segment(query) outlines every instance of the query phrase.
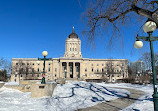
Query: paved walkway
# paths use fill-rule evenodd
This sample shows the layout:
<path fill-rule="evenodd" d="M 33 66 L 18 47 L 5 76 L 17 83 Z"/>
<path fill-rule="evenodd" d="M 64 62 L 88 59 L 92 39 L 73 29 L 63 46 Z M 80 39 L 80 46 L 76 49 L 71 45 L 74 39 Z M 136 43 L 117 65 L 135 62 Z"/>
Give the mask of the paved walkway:
<path fill-rule="evenodd" d="M 129 98 L 120 98 L 113 100 L 112 100 L 108 102 L 103 102 L 91 107 L 81 109 L 75 110 L 78 111 L 118 111 L 123 109 L 135 102 L 139 98 L 143 95 L 145 94 L 145 92 L 138 90 L 136 90 L 128 88 L 121 88 L 119 89 L 124 89 L 130 91 L 130 93 L 131 93 Z"/>

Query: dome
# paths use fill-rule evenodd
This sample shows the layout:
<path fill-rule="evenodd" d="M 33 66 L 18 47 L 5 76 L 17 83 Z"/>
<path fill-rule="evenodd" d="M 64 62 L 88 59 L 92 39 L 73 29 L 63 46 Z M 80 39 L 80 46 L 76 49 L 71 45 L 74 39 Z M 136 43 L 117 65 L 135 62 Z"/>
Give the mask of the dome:
<path fill-rule="evenodd" d="M 67 37 L 70 38 L 75 38 L 79 39 L 78 35 L 75 33 L 74 28 L 73 26 L 73 30 L 72 33 Z"/>

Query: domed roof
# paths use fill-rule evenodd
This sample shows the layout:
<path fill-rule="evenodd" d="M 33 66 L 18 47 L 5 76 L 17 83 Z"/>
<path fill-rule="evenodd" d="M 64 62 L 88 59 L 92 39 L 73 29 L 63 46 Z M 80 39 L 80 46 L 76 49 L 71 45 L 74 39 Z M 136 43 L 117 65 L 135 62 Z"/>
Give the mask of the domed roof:
<path fill-rule="evenodd" d="M 70 38 L 75 38 L 79 39 L 78 35 L 75 33 L 74 28 L 73 26 L 73 30 L 72 33 L 67 37 Z"/>

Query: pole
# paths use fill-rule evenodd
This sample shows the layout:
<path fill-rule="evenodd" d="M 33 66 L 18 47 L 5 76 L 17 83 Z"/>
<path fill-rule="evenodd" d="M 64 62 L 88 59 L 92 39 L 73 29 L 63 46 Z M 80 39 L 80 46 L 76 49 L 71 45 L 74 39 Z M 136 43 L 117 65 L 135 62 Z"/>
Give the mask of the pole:
<path fill-rule="evenodd" d="M 43 68 L 44 66 L 43 70 L 43 73 L 45 73 L 45 62 L 46 56 L 44 56 L 44 61 Z"/>
<path fill-rule="evenodd" d="M 43 69 L 43 77 L 41 83 L 41 84 L 45 84 L 45 76 L 44 78 L 45 74 L 45 64 L 46 56 L 44 56 L 44 60 Z"/>
<path fill-rule="evenodd" d="M 157 82 L 156 78 L 157 80 L 156 76 L 155 63 L 154 53 L 152 40 L 151 39 L 152 33 L 150 32 L 149 34 L 148 32 L 149 36 L 150 47 L 151 55 L 151 60 L 152 70 L 153 78 L 153 82 L 154 94 L 152 95 L 153 97 L 154 107 L 154 111 L 158 111 L 158 99 L 157 86 Z"/>

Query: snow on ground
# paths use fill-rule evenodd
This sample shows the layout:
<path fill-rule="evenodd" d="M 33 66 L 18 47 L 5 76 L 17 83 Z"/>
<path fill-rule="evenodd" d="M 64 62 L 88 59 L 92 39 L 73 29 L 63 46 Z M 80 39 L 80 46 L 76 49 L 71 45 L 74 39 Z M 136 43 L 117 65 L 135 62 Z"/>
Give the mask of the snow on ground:
<path fill-rule="evenodd" d="M 6 82 L 5 85 L 19 85 L 19 82 Z"/>
<path fill-rule="evenodd" d="M 118 83 L 112 84 L 103 84 L 97 83 L 106 87 L 111 86 L 109 87 L 114 87 L 129 88 L 139 90 L 146 92 L 146 94 L 138 99 L 138 101 L 137 101 L 131 105 L 126 108 L 120 111 L 154 111 L 153 104 L 153 100 L 152 96 L 153 92 L 153 85 L 139 85 L 127 84 L 123 83 L 117 84 Z"/>
<path fill-rule="evenodd" d="M 120 97 L 127 96 L 131 93 L 129 91 L 122 89 L 113 88 L 109 88 L 109 86 L 103 86 L 105 83 L 100 84 L 83 82 L 69 82 L 63 85 L 58 84 L 54 91 L 53 96 L 50 98 L 40 98 L 36 99 L 34 98 L 30 98 L 30 92 L 24 93 L 17 90 L 11 89 L 10 89 L 3 87 L 0 90 L 0 99 L 1 97 L 0 104 L 0 111 L 47 111 L 72 111 L 80 108 L 89 107 L 97 104 L 101 102 L 119 98 Z M 5 84 L 5 85 L 12 84 L 14 83 L 7 83 L 9 84 Z"/>

